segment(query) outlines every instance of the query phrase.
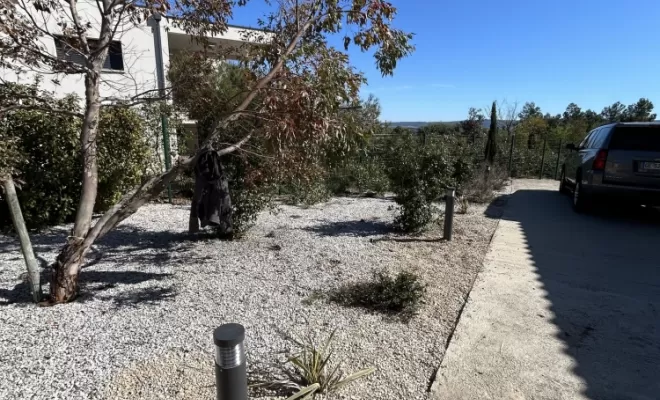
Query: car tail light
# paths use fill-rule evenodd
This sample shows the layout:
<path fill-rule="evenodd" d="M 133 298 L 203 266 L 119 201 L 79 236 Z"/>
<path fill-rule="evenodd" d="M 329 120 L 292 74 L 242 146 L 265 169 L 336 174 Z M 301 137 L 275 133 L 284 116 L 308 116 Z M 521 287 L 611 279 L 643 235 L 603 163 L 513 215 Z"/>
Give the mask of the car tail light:
<path fill-rule="evenodd" d="M 602 149 L 604 150 L 599 150 L 593 163 L 593 167 L 592 167 L 594 171 L 602 171 L 605 169 L 607 158 L 607 150 Z"/>

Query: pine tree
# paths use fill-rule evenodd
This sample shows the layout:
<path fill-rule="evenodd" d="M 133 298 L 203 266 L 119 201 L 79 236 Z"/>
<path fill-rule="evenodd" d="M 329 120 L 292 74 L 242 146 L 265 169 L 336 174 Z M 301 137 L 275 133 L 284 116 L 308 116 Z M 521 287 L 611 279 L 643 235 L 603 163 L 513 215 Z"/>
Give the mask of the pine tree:
<path fill-rule="evenodd" d="M 493 102 L 491 112 L 490 123 L 490 127 L 488 133 L 488 137 L 486 146 L 485 151 L 485 158 L 488 164 L 493 165 L 497 150 L 496 136 L 497 132 L 497 117 L 496 102 Z"/>

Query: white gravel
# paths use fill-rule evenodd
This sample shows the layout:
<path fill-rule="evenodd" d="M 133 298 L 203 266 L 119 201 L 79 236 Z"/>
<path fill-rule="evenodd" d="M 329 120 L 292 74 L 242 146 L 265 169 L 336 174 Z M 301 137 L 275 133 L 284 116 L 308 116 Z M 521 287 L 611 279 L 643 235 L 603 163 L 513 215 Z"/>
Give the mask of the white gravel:
<path fill-rule="evenodd" d="M 454 242 L 417 240 L 438 238 L 439 232 L 431 232 L 424 238 L 402 238 L 388 231 L 396 212 L 390 200 L 338 198 L 327 203 L 309 208 L 283 206 L 277 214 L 263 213 L 254 228 L 243 238 L 229 243 L 208 239 L 191 241 L 185 233 L 188 212 L 185 206 L 147 205 L 96 245 L 81 276 L 81 297 L 74 303 L 40 309 L 29 302 L 28 288 L 20 279 L 25 270 L 15 238 L 0 237 L 0 399 L 214 399 L 212 330 L 225 322 L 237 322 L 246 326 L 248 361 L 252 374 L 256 369 L 269 368 L 295 348 L 283 335 L 325 337 L 336 328 L 336 360 L 340 360 L 346 373 L 372 365 L 379 369 L 374 375 L 355 383 L 331 398 L 370 399 L 424 399 L 431 379 L 442 358 L 446 342 L 476 274 L 497 221 L 484 215 L 485 207 L 472 207 L 468 215 L 456 215 Z M 428 285 L 427 299 L 419 315 L 407 324 L 380 314 L 318 301 L 306 302 L 311 294 L 370 278 L 373 270 L 383 268 L 393 273 L 405 269 L 420 274 Z M 38 254 L 47 262 L 52 262 L 67 230 L 65 226 L 32 237 Z"/>

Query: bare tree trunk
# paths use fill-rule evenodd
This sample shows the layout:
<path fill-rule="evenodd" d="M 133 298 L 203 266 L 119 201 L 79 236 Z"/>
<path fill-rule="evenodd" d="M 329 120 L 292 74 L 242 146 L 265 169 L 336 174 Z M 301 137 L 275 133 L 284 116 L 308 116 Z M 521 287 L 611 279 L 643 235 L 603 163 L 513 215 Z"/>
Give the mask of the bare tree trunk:
<path fill-rule="evenodd" d="M 73 234 L 74 237 L 83 238 L 86 234 L 90 227 L 97 193 L 98 179 L 97 140 L 98 126 L 100 115 L 100 96 L 99 89 L 100 77 L 96 74 L 90 73 L 85 76 L 85 84 L 86 90 L 85 94 L 86 102 L 81 137 L 81 150 L 83 162 L 82 192 L 76 215 Z"/>
<path fill-rule="evenodd" d="M 90 246 L 84 247 L 83 242 L 90 229 L 97 193 L 98 183 L 97 136 L 100 116 L 100 95 L 99 91 L 100 77 L 97 72 L 88 72 L 85 77 L 85 108 L 81 134 L 81 149 L 83 164 L 82 191 L 74 223 L 74 228 L 65 245 L 54 264 L 51 279 L 51 301 L 55 303 L 67 302 L 76 297 L 78 285 L 77 278 L 83 263 L 85 254 Z"/>
<path fill-rule="evenodd" d="M 16 192 L 12 177 L 8 176 L 3 179 L 3 184 L 12 221 L 19 238 L 21 248 L 27 268 L 29 281 L 31 285 L 32 296 L 35 303 L 39 302 L 41 298 L 40 271 L 37 262 L 20 207 L 19 201 Z"/>
<path fill-rule="evenodd" d="M 160 194 L 173 179 L 193 162 L 194 157 L 176 164 L 171 169 L 160 175 L 153 178 L 124 196 L 122 200 L 105 213 L 88 232 L 84 238 L 70 238 L 59 254 L 53 266 L 51 285 L 51 302 L 56 303 L 68 302 L 74 299 L 77 294 L 78 286 L 78 275 L 83 264 L 85 255 L 95 241 L 102 237 L 119 223 L 134 213 L 143 205 Z"/>

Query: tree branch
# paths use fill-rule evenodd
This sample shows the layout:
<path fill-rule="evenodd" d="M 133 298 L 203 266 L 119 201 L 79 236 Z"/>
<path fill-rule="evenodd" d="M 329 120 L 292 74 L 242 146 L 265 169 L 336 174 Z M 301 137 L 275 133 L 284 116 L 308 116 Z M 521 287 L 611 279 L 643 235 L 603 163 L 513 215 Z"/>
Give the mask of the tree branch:
<path fill-rule="evenodd" d="M 77 6 L 77 0 L 68 0 L 70 10 L 72 19 L 79 39 L 80 39 L 83 49 L 86 54 L 90 54 L 90 50 L 87 38 L 85 33 L 86 31 L 84 27 L 82 26 L 80 18 L 78 13 Z M 86 57 L 86 61 L 88 61 Z"/>
<path fill-rule="evenodd" d="M 229 123 L 237 118 L 251 103 L 257 95 L 258 91 L 264 88 L 274 78 L 284 65 L 286 59 L 294 50 L 300 40 L 305 34 L 315 20 L 315 18 L 310 18 L 297 33 L 295 37 L 291 40 L 284 53 L 268 74 L 258 81 L 257 85 L 253 88 L 237 108 L 228 116 L 219 122 L 214 128 L 212 132 L 202 145 L 201 148 L 210 148 L 211 143 L 215 140 L 220 133 L 220 129 L 227 127 Z M 227 148 L 222 154 L 228 154 L 234 151 L 251 138 L 251 134 L 245 137 L 248 140 L 241 140 L 234 145 Z"/>
<path fill-rule="evenodd" d="M 141 206 L 164 190 L 168 183 L 172 180 L 182 171 L 190 167 L 204 150 L 210 149 L 212 143 L 220 133 L 220 129 L 227 127 L 229 123 L 245 113 L 247 108 L 255 98 L 259 90 L 263 89 L 274 78 L 284 65 L 286 59 L 294 50 L 298 43 L 316 19 L 311 17 L 303 26 L 289 44 L 280 58 L 267 75 L 260 79 L 257 84 L 248 94 L 238 107 L 215 126 L 211 134 L 200 147 L 195 156 L 187 158 L 181 158 L 168 170 L 161 174 L 150 179 L 142 185 L 136 188 L 123 197 L 121 201 L 104 214 L 87 233 L 82 244 L 83 248 L 90 246 L 97 239 L 104 235 L 120 222 L 132 214 Z M 253 131 L 232 145 L 218 151 L 218 155 L 226 155 L 239 149 L 253 137 Z"/>

